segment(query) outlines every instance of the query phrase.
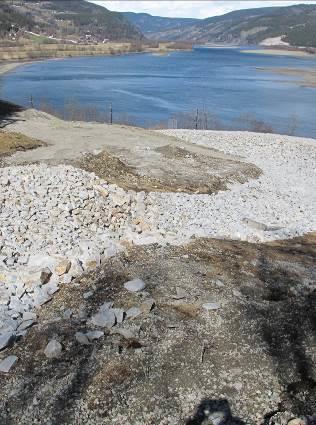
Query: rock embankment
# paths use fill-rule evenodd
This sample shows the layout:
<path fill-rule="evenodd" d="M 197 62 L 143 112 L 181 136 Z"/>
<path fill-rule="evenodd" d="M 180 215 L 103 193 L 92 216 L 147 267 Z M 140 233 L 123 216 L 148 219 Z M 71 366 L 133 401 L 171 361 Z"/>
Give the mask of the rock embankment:
<path fill-rule="evenodd" d="M 214 237 L 240 239 L 255 242 L 291 238 L 316 230 L 316 181 L 315 177 L 316 147 L 315 140 L 268 134 L 241 132 L 226 132 L 182 130 L 165 130 L 164 134 L 176 137 L 188 142 L 220 151 L 240 158 L 255 165 L 263 171 L 259 177 L 242 184 L 233 182 L 227 189 L 211 196 L 205 195 L 167 194 L 151 193 L 148 201 L 156 208 L 153 219 L 158 227 L 162 227 L 168 232 L 176 232 L 178 240 L 187 238 L 189 233 L 199 237 Z"/>
<path fill-rule="evenodd" d="M 0 350 L 11 344 L 12 340 L 25 334 L 27 329 L 36 322 L 36 315 L 33 311 L 49 301 L 58 290 L 60 284 L 68 284 L 76 277 L 99 266 L 104 259 L 113 256 L 123 248 L 119 242 L 128 229 L 137 231 L 137 225 L 132 225 L 132 219 L 137 222 L 137 202 L 143 195 L 132 192 L 126 192 L 115 185 L 111 185 L 92 174 L 67 166 L 49 167 L 43 164 L 26 166 L 3 168 L 0 173 L 0 217 L 1 221 L 0 234 Z"/>
<path fill-rule="evenodd" d="M 177 131 L 166 132 L 183 140 L 217 150 L 252 163 L 264 172 L 258 177 L 243 183 L 231 182 L 226 189 L 210 194 L 197 194 L 161 192 L 136 192 L 132 190 L 125 190 L 98 177 L 94 174 L 66 165 L 49 166 L 42 164 L 1 168 L 0 176 L 0 349 L 6 348 L 18 337 L 22 336 L 37 320 L 36 309 L 47 303 L 58 290 L 61 284 L 68 284 L 76 277 L 101 265 L 102 261 L 117 254 L 127 243 L 144 244 L 157 243 L 162 245 L 169 243 L 176 245 L 187 241 L 192 237 L 216 237 L 246 240 L 254 242 L 288 238 L 304 234 L 316 229 L 316 195 L 315 178 L 316 142 L 280 136 L 245 133 Z"/>

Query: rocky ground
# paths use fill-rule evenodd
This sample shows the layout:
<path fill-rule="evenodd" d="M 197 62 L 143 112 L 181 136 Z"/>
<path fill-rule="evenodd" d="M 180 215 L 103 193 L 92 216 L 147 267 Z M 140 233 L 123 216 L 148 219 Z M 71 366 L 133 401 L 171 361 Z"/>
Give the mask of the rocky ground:
<path fill-rule="evenodd" d="M 0 422 L 6 424 L 176 424 L 265 423 L 282 425 L 298 415 L 305 415 L 303 422 L 290 425 L 307 425 L 315 419 L 315 253 L 315 234 L 309 233 L 316 229 L 315 141 L 282 136 L 247 133 L 184 131 L 148 132 L 138 129 L 88 123 L 66 123 L 34 111 L 24 111 L 6 127 L 8 137 L 18 129 L 26 136 L 43 139 L 45 145 L 33 151 L 17 153 L 10 157 L 3 157 L 0 172 L 0 365 Z"/>
<path fill-rule="evenodd" d="M 18 360 L 9 374 L 1 377 L 0 402 L 0 417 L 3 424 L 202 424 L 220 423 L 218 412 L 224 411 L 230 424 L 285 423 L 298 415 L 313 415 L 316 409 L 315 362 L 316 358 L 315 321 L 315 235 L 288 241 L 265 244 L 210 239 L 198 240 L 182 247 L 134 247 L 107 261 L 102 268 L 78 278 L 70 284 L 63 285 L 52 301 L 42 308 L 26 339 L 7 349 L 5 355 L 15 355 Z M 134 278 L 142 279 L 146 287 L 138 292 L 129 292 L 123 284 Z M 123 322 L 111 320 L 113 308 L 125 311 Z M 94 320 L 102 305 L 107 325 Z M 47 344 L 53 339 L 61 346 L 47 354 Z M 94 330 L 102 331 L 96 339 L 87 340 L 83 336 Z"/>

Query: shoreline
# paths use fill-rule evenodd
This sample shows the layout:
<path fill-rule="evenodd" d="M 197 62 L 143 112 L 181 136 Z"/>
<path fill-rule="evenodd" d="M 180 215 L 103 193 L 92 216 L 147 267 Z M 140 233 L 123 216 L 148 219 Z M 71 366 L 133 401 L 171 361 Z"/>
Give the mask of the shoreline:
<path fill-rule="evenodd" d="M 193 49 L 182 49 L 172 48 L 168 49 L 160 48 L 156 49 L 150 47 L 142 51 L 134 51 L 118 52 L 113 54 L 104 52 L 101 54 L 92 55 L 90 54 L 84 54 L 84 52 L 79 52 L 83 54 L 80 54 L 71 56 L 57 57 L 45 57 L 33 59 L 19 60 L 0 60 L 0 77 L 12 71 L 21 66 L 50 60 L 60 60 L 84 57 L 111 56 L 117 56 L 135 54 L 144 54 L 149 53 L 156 56 L 164 56 L 174 52 L 183 51 L 190 51 Z"/>
<path fill-rule="evenodd" d="M 14 62 L 4 63 L 0 62 L 0 76 L 4 75 L 8 73 L 21 66 L 35 62 L 40 62 L 38 61 L 16 61 L 18 62 Z"/>
<path fill-rule="evenodd" d="M 248 49 L 244 49 L 246 50 L 240 50 L 241 53 L 250 54 L 254 54 L 261 55 L 259 54 L 265 55 L 282 56 L 303 57 L 314 59 L 316 59 L 316 55 L 314 54 L 309 53 L 305 51 L 293 50 L 273 49 L 252 49 L 254 50 Z"/>

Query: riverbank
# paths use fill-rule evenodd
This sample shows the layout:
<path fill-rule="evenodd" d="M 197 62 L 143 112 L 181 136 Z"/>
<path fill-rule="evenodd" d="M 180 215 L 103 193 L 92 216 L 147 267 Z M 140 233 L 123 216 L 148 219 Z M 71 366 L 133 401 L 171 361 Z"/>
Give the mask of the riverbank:
<path fill-rule="evenodd" d="M 45 60 L 62 59 L 73 57 L 98 56 L 110 56 L 126 54 L 145 53 L 151 53 L 158 56 L 164 56 L 176 51 L 189 51 L 193 48 L 185 47 L 181 48 L 173 43 L 161 43 L 156 47 L 146 46 L 142 49 L 134 47 L 129 43 L 110 43 L 103 45 L 92 46 L 90 45 L 86 46 L 82 45 L 76 46 L 67 46 L 66 51 L 59 45 L 52 44 L 39 46 L 37 50 L 29 49 L 10 48 L 10 52 L 5 52 L 0 50 L 0 76 L 12 71 L 20 66 Z"/>
<path fill-rule="evenodd" d="M 120 55 L 130 53 L 142 53 L 167 54 L 173 51 L 190 50 L 188 46 L 182 48 L 174 43 L 167 42 L 165 43 L 159 43 L 155 46 L 130 43 L 109 43 L 93 45 L 37 44 L 29 44 L 9 48 L 3 47 L 0 48 L 0 66 L 2 69 L 2 73 L 7 72 L 13 69 L 23 63 L 31 61 L 50 59 L 59 59 L 71 57 L 90 56 Z"/>
<path fill-rule="evenodd" d="M 0 62 L 0 76 L 12 71 L 13 70 L 20 66 L 33 62 L 31 61 L 27 61 L 21 62 L 23 61 L 18 61 L 16 62 L 10 62 L 8 63 L 4 62 Z"/>

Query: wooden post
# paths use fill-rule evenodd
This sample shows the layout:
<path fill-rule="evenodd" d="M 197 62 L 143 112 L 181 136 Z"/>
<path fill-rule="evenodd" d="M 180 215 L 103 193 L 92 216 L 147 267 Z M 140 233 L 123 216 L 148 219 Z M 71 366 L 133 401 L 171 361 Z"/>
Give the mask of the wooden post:
<path fill-rule="evenodd" d="M 197 109 L 196 113 L 195 126 L 196 131 L 198 128 L 198 124 L 199 110 Z"/>
<path fill-rule="evenodd" d="M 110 124 L 114 123 L 113 122 L 113 112 L 112 103 L 110 103 Z"/>
<path fill-rule="evenodd" d="M 31 94 L 30 99 L 30 105 L 33 110 L 34 107 L 33 100 L 33 96 Z"/>

